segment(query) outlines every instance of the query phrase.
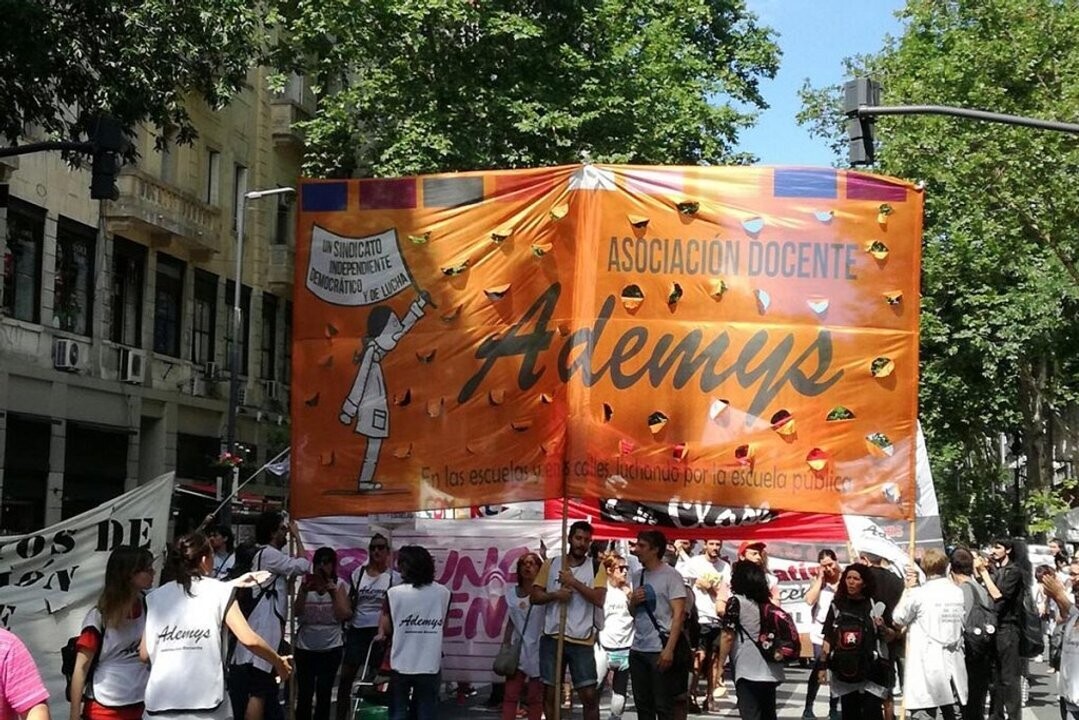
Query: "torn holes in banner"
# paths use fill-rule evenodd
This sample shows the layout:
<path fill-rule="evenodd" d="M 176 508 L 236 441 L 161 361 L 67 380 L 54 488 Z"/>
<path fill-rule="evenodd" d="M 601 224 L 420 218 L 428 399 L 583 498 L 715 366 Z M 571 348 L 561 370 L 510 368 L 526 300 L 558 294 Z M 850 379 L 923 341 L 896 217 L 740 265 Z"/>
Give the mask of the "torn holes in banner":
<path fill-rule="evenodd" d="M 332 338 L 338 335 L 340 330 L 331 323 L 327 323 L 325 327 L 325 336 L 328 338 Z"/>
<path fill-rule="evenodd" d="M 814 216 L 819 222 L 824 223 L 829 223 L 833 220 L 834 216 L 834 210 L 818 210 L 814 212 Z"/>
<path fill-rule="evenodd" d="M 672 456 L 677 460 L 683 461 L 687 459 L 689 454 L 687 443 L 676 443 L 672 448 Z"/>
<path fill-rule="evenodd" d="M 725 416 L 725 413 L 729 406 L 729 401 L 725 399 L 712 399 L 708 410 L 709 419 L 713 421 L 718 421 L 721 417 Z"/>
<path fill-rule="evenodd" d="M 771 418 L 771 427 L 776 433 L 785 438 L 789 438 L 795 434 L 796 430 L 795 420 L 792 414 L 785 409 L 781 409 L 774 414 Z"/>
<path fill-rule="evenodd" d="M 807 454 L 806 461 L 807 465 L 815 472 L 820 472 L 826 468 L 830 459 L 828 453 L 819 448 L 814 448 Z"/>
<path fill-rule="evenodd" d="M 488 401 L 493 406 L 497 406 L 502 405 L 505 399 L 506 393 L 505 389 L 492 389 L 488 394 Z"/>
<path fill-rule="evenodd" d="M 647 421 L 650 432 L 654 435 L 658 435 L 666 426 L 670 419 L 662 411 L 653 411 L 648 417 Z"/>
<path fill-rule="evenodd" d="M 885 203 L 878 206 L 877 223 L 882 226 L 886 226 L 888 221 L 888 217 L 895 211 L 890 204 Z"/>
<path fill-rule="evenodd" d="M 752 445 L 746 444 L 735 447 L 734 456 L 738 463 L 744 466 L 749 466 L 753 463 L 755 451 Z"/>
<path fill-rule="evenodd" d="M 765 289 L 756 289 L 755 293 L 757 300 L 759 312 L 764 313 L 769 309 L 771 302 L 770 294 Z"/>
<path fill-rule="evenodd" d="M 534 257 L 540 258 L 550 253 L 553 249 L 553 244 L 549 242 L 543 242 L 537 241 L 530 244 L 531 251 Z"/>
<path fill-rule="evenodd" d="M 609 423 L 613 416 L 613 409 L 611 405 L 607 403 L 603 403 L 603 423 Z"/>
<path fill-rule="evenodd" d="M 630 224 L 635 230 L 642 230 L 646 229 L 649 223 L 649 218 L 645 216 L 633 214 L 628 214 L 627 217 Z"/>
<path fill-rule="evenodd" d="M 683 289 L 679 283 L 673 283 L 668 294 L 667 303 L 671 306 L 675 305 L 683 298 Z"/>
<path fill-rule="evenodd" d="M 621 298 L 622 303 L 626 310 L 632 312 L 638 309 L 643 303 L 645 296 L 643 291 L 638 284 L 631 284 L 624 287 L 622 291 Z"/>
<path fill-rule="evenodd" d="M 884 458 L 891 457 L 894 453 L 894 448 L 890 439 L 883 433 L 877 432 L 866 435 L 866 445 L 870 455 L 877 458 Z"/>
<path fill-rule="evenodd" d="M 851 420 L 856 417 L 852 411 L 844 406 L 839 405 L 832 408 L 826 416 L 826 422 L 839 422 Z"/>
<path fill-rule="evenodd" d="M 532 427 L 533 423 L 532 419 L 523 418 L 512 421 L 510 425 L 513 430 L 517 432 L 524 432 L 528 430 Z"/>
<path fill-rule="evenodd" d="M 676 206 L 680 214 L 684 216 L 694 216 L 700 211 L 700 202 L 689 200 L 682 200 L 684 201 L 678 202 Z"/>
<path fill-rule="evenodd" d="M 393 457 L 400 459 L 406 459 L 410 457 L 412 452 L 412 443 L 408 443 L 396 447 L 393 452 Z"/>
<path fill-rule="evenodd" d="M 882 356 L 874 359 L 871 364 L 870 369 L 871 375 L 876 378 L 885 378 L 891 375 L 895 369 L 895 364 L 893 360 L 887 357 Z"/>
<path fill-rule="evenodd" d="M 406 388 L 402 393 L 395 394 L 393 398 L 393 404 L 402 407 L 407 406 L 411 403 L 412 397 L 410 388 Z"/>
<path fill-rule="evenodd" d="M 865 248 L 867 253 L 868 253 L 878 261 L 881 262 L 885 261 L 889 253 L 889 249 L 886 244 L 878 240 L 868 242 Z"/>
<path fill-rule="evenodd" d="M 618 445 L 618 450 L 620 455 L 631 455 L 636 449 L 636 444 L 627 439 L 620 439 Z"/>
<path fill-rule="evenodd" d="M 484 289 L 484 293 L 491 302 L 496 302 L 500 301 L 506 297 L 510 290 L 512 284 L 502 284 Z"/>
<path fill-rule="evenodd" d="M 552 220 L 556 222 L 565 218 L 568 213 L 569 208 L 568 204 L 560 204 L 555 206 L 549 211 L 549 215 Z"/>
<path fill-rule="evenodd" d="M 443 275 L 450 277 L 456 276 L 466 271 L 469 266 L 469 261 L 466 260 L 458 264 L 441 268 Z"/>
<path fill-rule="evenodd" d="M 437 349 L 435 348 L 431 348 L 427 349 L 422 349 L 416 352 L 416 356 L 418 361 L 425 364 L 432 362 L 435 357 Z"/>
<path fill-rule="evenodd" d="M 746 233 L 752 236 L 758 235 L 763 229 L 765 224 L 763 218 L 756 216 L 742 220 L 742 226 Z"/>
<path fill-rule="evenodd" d="M 816 314 L 822 316 L 827 312 L 830 302 L 827 298 L 810 298 L 806 301 L 809 308 Z"/>
<path fill-rule="evenodd" d="M 458 318 L 462 309 L 462 305 L 459 304 L 449 309 L 446 313 L 440 315 L 440 319 L 444 322 L 448 323 L 452 322 Z"/>
<path fill-rule="evenodd" d="M 886 303 L 890 306 L 897 306 L 901 304 L 903 292 L 899 290 L 894 290 L 883 293 L 883 297 Z"/>
<path fill-rule="evenodd" d="M 408 238 L 413 244 L 425 244 L 430 240 L 431 234 L 429 231 L 418 235 L 409 235 Z"/>
<path fill-rule="evenodd" d="M 441 397 L 437 399 L 428 401 L 426 407 L 427 415 L 431 418 L 438 418 L 442 413 L 444 405 L 444 401 Z"/>
<path fill-rule="evenodd" d="M 547 393 L 540 393 L 540 399 L 541 403 L 545 404 L 549 404 L 553 403 L 554 399 L 552 394 Z"/>
<path fill-rule="evenodd" d="M 321 393 L 317 392 L 308 398 L 304 401 L 306 406 L 310 407 L 314 407 L 318 406 L 320 398 L 320 394 Z"/>
<path fill-rule="evenodd" d="M 720 300 L 728 289 L 728 287 L 725 281 L 720 279 L 713 282 L 712 286 L 711 295 L 715 300 Z"/>
<path fill-rule="evenodd" d="M 514 225 L 506 224 L 491 232 L 491 240 L 496 244 L 500 244 L 502 243 L 513 234 L 514 229 Z"/>

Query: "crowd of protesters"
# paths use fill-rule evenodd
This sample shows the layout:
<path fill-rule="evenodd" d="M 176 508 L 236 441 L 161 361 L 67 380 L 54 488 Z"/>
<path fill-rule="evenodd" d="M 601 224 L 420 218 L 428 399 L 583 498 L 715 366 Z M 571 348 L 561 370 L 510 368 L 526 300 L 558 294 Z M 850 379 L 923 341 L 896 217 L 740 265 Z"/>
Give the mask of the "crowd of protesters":
<path fill-rule="evenodd" d="M 405 546 L 392 553 L 388 538 L 376 533 L 370 540 L 368 562 L 341 578 L 334 549 L 319 547 L 309 558 L 296 532 L 277 512 L 259 517 L 253 547 L 237 547 L 227 527 L 189 534 L 173 543 L 156 589 L 152 553 L 131 546 L 115 549 L 108 560 L 103 587 L 74 641 L 75 657 L 69 676 L 70 720 L 134 720 L 145 717 L 173 720 L 282 719 L 281 686 L 295 673 L 298 720 L 329 720 L 336 699 L 336 720 L 344 720 L 381 689 L 391 720 L 438 717 L 443 631 L 450 603 L 450 591 L 435 580 L 435 561 L 425 547 Z M 671 541 L 651 527 L 622 547 L 595 541 L 591 524 L 578 520 L 569 529 L 564 557 L 523 553 L 505 590 L 506 618 L 502 644 L 515 656 L 494 699 L 504 720 L 553 718 L 566 699 L 555 691 L 559 685 L 577 698 L 585 720 L 601 720 L 600 694 L 610 690 L 609 720 L 619 720 L 630 702 L 640 720 L 677 719 L 710 710 L 731 693 L 743 720 L 775 720 L 778 688 L 787 681 L 780 645 L 783 614 L 764 542 L 742 542 L 732 565 L 724 559 L 722 541 L 707 540 L 696 555 L 689 541 Z M 822 549 L 805 598 L 812 624 L 804 654 L 812 659 L 802 718 L 813 719 L 816 696 L 827 689 L 830 720 L 893 720 L 898 714 L 896 696 L 915 720 L 941 716 L 946 720 L 1020 720 L 1028 659 L 1044 654 L 1058 678 L 1061 719 L 1079 720 L 1078 559 L 1069 559 L 1065 542 L 1052 540 L 1053 564 L 1032 569 L 1024 540 L 1000 539 L 985 554 L 959 546 L 946 553 L 931 548 L 904 571 L 867 552 L 843 568 L 834 550 Z M 0 719 L 48 720 L 47 694 L 25 646 L 12 633 L 0 629 Z M 297 629 L 290 649 L 284 649 L 290 580 Z"/>

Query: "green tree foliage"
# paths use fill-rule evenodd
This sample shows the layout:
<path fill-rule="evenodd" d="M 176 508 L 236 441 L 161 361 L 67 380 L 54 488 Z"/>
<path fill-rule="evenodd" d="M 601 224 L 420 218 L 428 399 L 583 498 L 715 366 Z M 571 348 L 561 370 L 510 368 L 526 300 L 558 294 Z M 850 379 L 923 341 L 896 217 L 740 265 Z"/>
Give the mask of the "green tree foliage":
<path fill-rule="evenodd" d="M 717 163 L 749 160 L 733 152 L 738 131 L 753 122 L 755 109 L 766 107 L 757 84 L 776 72 L 779 54 L 769 29 L 759 26 L 740 0 L 592 0 L 533 2 L 529 0 L 399 0 L 356 3 L 349 0 L 299 0 L 281 16 L 283 41 L 276 58 L 278 66 L 302 69 L 317 82 L 319 113 L 304 126 L 308 142 L 307 171 L 318 175 L 398 175 L 425 172 L 579 162 L 585 156 L 597 161 L 655 163 Z"/>
<path fill-rule="evenodd" d="M 1055 439 L 1069 430 L 1064 422 L 1079 390 L 1079 182 L 1079 139 L 1074 135 L 936 116 L 880 117 L 877 171 L 925 182 L 927 203 L 924 243 L 921 356 L 921 412 L 948 531 L 954 539 L 985 539 L 990 533 L 1045 525 L 1046 516 L 1069 500 L 1052 487 Z M 887 105 L 940 104 L 1073 122 L 1079 119 L 1079 5 L 1071 0 L 910 0 L 901 14 L 906 29 L 875 55 L 849 60 L 847 75 L 870 75 L 881 80 Z M 838 88 L 805 87 L 802 119 L 839 149 L 843 139 L 839 116 Z M 1002 453 L 1018 440 L 1016 448 L 1025 459 L 1025 513 L 1016 514 L 1011 470 Z"/>
<path fill-rule="evenodd" d="M 74 139 L 84 135 L 89 117 L 102 112 L 110 113 L 130 128 L 143 121 L 165 130 L 182 143 L 195 136 L 184 104 L 193 92 L 214 107 L 220 107 L 243 85 L 248 69 L 258 62 L 268 30 L 261 22 L 263 12 L 256 3 L 235 0 L 0 0 L 0 98 L 0 132 L 9 142 L 17 142 L 27 126 L 36 126 L 56 139 Z"/>

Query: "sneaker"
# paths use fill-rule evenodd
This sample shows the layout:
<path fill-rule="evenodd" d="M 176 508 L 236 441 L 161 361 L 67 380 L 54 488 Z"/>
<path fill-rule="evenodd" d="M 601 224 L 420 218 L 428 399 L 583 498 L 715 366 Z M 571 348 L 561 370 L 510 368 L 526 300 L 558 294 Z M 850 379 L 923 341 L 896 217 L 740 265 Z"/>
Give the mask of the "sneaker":
<path fill-rule="evenodd" d="M 720 685 L 713 689 L 712 696 L 713 700 L 719 700 L 727 696 L 727 690 L 724 685 Z"/>
<path fill-rule="evenodd" d="M 813 709 L 805 709 L 800 717 L 804 720 L 816 720 L 816 717 L 812 710 Z"/>

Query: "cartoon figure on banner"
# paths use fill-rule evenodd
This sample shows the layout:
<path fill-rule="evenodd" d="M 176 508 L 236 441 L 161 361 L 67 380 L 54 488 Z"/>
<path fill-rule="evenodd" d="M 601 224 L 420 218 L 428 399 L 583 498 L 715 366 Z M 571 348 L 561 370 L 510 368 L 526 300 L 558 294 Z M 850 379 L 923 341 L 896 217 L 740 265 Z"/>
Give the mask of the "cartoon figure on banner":
<path fill-rule="evenodd" d="M 383 485 L 374 480 L 383 439 L 389 436 L 389 408 L 388 395 L 381 365 L 383 358 L 396 347 L 402 337 L 423 317 L 425 307 L 431 302 L 427 292 L 421 292 L 420 297 L 413 301 L 403 319 L 399 319 L 392 309 L 385 305 L 376 306 L 368 316 L 365 347 L 353 385 L 343 403 L 339 420 L 349 426 L 355 421 L 355 432 L 367 438 L 367 444 L 356 490 L 361 493 L 381 490 Z"/>
<path fill-rule="evenodd" d="M 418 287 L 402 253 L 396 227 L 372 235 L 357 237 L 341 236 L 315 224 L 312 230 L 309 260 L 306 272 L 306 287 L 316 297 L 329 304 L 348 307 L 374 306 L 368 315 L 364 343 L 357 373 L 341 408 L 339 419 L 342 424 L 355 426 L 355 432 L 368 438 L 356 489 L 358 493 L 368 493 L 383 490 L 383 484 L 375 480 L 379 455 L 383 441 L 390 433 L 388 394 L 381 362 L 424 314 L 426 306 L 435 307 L 429 295 Z M 419 295 L 401 319 L 386 302 L 407 288 L 413 288 Z"/>

